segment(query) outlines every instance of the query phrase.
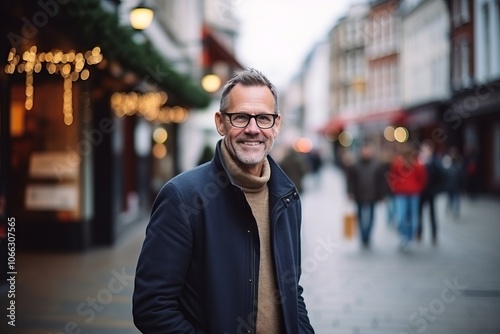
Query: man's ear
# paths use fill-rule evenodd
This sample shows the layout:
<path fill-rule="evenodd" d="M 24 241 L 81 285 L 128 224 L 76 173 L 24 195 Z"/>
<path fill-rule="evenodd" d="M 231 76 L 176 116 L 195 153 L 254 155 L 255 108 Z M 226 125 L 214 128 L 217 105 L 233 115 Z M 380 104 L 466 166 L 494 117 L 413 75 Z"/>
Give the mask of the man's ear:
<path fill-rule="evenodd" d="M 215 123 L 217 132 L 222 136 L 225 136 L 225 128 L 223 118 L 221 112 L 216 112 L 214 116 Z"/>
<path fill-rule="evenodd" d="M 274 135 L 275 137 L 279 134 L 281 125 L 281 114 L 278 114 L 278 117 L 276 118 L 275 125 L 273 128 L 274 130 Z"/>

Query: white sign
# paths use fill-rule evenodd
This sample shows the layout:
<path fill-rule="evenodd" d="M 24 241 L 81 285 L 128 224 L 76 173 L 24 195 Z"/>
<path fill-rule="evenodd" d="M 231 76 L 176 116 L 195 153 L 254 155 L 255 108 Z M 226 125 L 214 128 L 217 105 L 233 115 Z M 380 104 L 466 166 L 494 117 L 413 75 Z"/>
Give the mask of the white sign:
<path fill-rule="evenodd" d="M 35 152 L 31 154 L 29 168 L 29 177 L 37 179 L 57 179 L 74 180 L 78 178 L 81 158 L 78 154 L 64 151 L 50 151 L 46 152 Z"/>
<path fill-rule="evenodd" d="M 79 195 L 77 185 L 29 185 L 26 190 L 25 200 L 26 210 L 74 211 L 78 209 Z"/>

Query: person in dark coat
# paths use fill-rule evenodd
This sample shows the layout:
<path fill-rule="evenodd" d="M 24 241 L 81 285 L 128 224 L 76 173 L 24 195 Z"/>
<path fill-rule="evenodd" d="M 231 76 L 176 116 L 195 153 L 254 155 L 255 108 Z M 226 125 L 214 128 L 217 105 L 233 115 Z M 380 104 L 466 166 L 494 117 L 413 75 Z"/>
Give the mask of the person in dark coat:
<path fill-rule="evenodd" d="M 460 197 L 463 187 L 463 181 L 466 174 L 464 171 L 463 162 L 458 150 L 456 147 L 451 147 L 443 158 L 443 168 L 445 172 L 445 189 L 448 196 L 447 211 L 452 214 L 454 218 L 458 218 L 460 214 Z"/>
<path fill-rule="evenodd" d="M 394 147 L 388 146 L 382 149 L 380 161 L 381 175 L 381 195 L 386 205 L 386 216 L 387 224 L 390 228 L 395 229 L 397 228 L 396 219 L 394 195 L 386 180 L 390 170 L 392 162 L 395 156 L 395 152 Z"/>
<path fill-rule="evenodd" d="M 469 144 L 465 146 L 463 161 L 463 170 L 465 178 L 465 189 L 469 199 L 474 200 L 476 199 L 480 182 L 480 175 L 478 153 L 476 149 L 473 145 Z"/>
<path fill-rule="evenodd" d="M 142 333 L 190 333 L 194 334 L 223 333 L 289 333 L 298 334 L 315 333 L 309 321 L 300 283 L 301 267 L 300 232 L 301 228 L 301 200 L 295 186 L 269 154 L 280 128 L 281 116 L 278 112 L 276 88 L 264 75 L 252 68 L 235 74 L 224 86 L 219 110 L 215 115 L 216 129 L 223 138 L 217 143 L 214 157 L 211 161 L 179 175 L 167 182 L 160 191 L 154 203 L 144 242 L 137 265 L 133 298 L 133 315 L 135 324 Z"/>
<path fill-rule="evenodd" d="M 376 201 L 380 200 L 382 196 L 382 174 L 381 176 L 382 169 L 380 164 L 374 156 L 374 149 L 371 144 L 365 144 L 360 151 L 360 159 L 348 169 L 347 190 L 350 198 L 356 202 L 357 206 L 358 223 L 362 245 L 366 248 L 369 247 L 374 218 L 374 208 Z"/>
<path fill-rule="evenodd" d="M 437 223 L 435 211 L 435 197 L 442 189 L 444 181 L 444 176 L 440 159 L 439 159 L 432 146 L 427 143 L 423 143 L 420 148 L 420 162 L 425 166 L 427 174 L 427 182 L 420 196 L 419 209 L 419 221 L 416 238 L 417 240 L 421 240 L 423 231 L 423 208 L 427 205 L 429 209 L 429 214 L 431 229 L 432 242 L 435 246 L 437 242 Z"/>
<path fill-rule="evenodd" d="M 294 150 L 291 146 L 286 153 L 284 157 L 280 162 L 279 165 L 296 186 L 301 195 L 304 191 L 303 181 L 305 176 L 309 171 L 310 167 L 303 153 L 300 153 Z"/>

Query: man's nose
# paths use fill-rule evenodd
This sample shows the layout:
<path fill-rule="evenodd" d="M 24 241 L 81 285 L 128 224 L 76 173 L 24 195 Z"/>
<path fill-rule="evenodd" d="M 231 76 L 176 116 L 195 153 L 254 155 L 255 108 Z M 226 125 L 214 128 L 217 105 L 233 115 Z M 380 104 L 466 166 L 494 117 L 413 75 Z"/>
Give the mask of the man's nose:
<path fill-rule="evenodd" d="M 249 123 L 246 127 L 244 132 L 255 133 L 260 131 L 260 129 L 257 124 L 257 122 L 255 118 L 251 118 Z"/>

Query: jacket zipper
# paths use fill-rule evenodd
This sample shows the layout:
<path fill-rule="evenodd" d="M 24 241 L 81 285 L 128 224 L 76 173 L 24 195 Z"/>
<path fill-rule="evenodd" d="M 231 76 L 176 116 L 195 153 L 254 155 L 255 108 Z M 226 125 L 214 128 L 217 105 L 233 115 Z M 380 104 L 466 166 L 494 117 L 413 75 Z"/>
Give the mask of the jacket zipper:
<path fill-rule="evenodd" d="M 250 237 L 251 253 L 252 253 L 251 258 L 251 277 L 252 281 L 251 288 L 251 305 L 252 323 L 249 329 L 249 333 L 254 333 L 256 328 L 256 322 L 258 309 L 257 306 L 258 299 L 257 292 L 257 285 L 258 283 L 256 277 L 256 249 L 254 245 L 253 240 L 252 233 L 250 233 Z"/>
<path fill-rule="evenodd" d="M 247 233 L 249 238 L 250 262 L 250 275 L 249 279 L 250 289 L 250 305 L 247 305 L 248 316 L 246 320 L 251 320 L 251 323 L 248 323 L 247 333 L 251 334 L 255 333 L 256 326 L 257 312 L 257 285 L 258 283 L 256 277 L 256 248 L 254 244 L 254 236 L 253 236 L 256 225 L 255 218 L 254 223 L 253 230 L 249 225 Z M 245 206 L 251 217 L 253 217 L 252 211 L 249 205 L 243 192 L 239 188 L 241 199 Z"/>

